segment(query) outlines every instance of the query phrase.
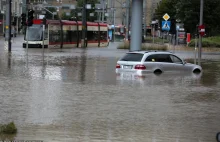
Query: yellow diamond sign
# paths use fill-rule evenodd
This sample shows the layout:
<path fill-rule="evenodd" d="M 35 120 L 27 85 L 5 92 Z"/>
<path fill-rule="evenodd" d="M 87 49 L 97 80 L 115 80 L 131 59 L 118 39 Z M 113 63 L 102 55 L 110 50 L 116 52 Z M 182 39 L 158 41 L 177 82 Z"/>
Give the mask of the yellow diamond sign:
<path fill-rule="evenodd" d="M 170 17 L 167 13 L 163 16 L 163 19 L 167 21 Z"/>

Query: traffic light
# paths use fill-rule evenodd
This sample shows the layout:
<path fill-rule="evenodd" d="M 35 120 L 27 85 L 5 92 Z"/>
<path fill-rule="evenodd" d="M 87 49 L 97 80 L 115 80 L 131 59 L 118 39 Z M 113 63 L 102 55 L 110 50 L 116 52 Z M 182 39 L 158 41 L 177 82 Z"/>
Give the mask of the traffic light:
<path fill-rule="evenodd" d="M 155 26 L 155 31 L 157 31 L 159 27 L 158 23 L 156 23 Z"/>
<path fill-rule="evenodd" d="M 170 33 L 172 34 L 176 34 L 176 20 L 175 19 L 171 19 Z"/>
<path fill-rule="evenodd" d="M 26 26 L 26 15 L 27 14 L 23 13 L 21 15 L 21 24 L 22 26 Z"/>
<path fill-rule="evenodd" d="M 47 23 L 47 21 L 45 17 L 43 19 L 43 25 L 46 25 Z"/>
<path fill-rule="evenodd" d="M 18 25 L 17 24 L 17 17 L 14 17 L 12 24 L 14 26 Z"/>
<path fill-rule="evenodd" d="M 33 24 L 34 15 L 32 14 L 34 14 L 34 10 L 30 9 L 29 11 L 28 9 L 28 17 L 27 26 L 32 26 Z"/>

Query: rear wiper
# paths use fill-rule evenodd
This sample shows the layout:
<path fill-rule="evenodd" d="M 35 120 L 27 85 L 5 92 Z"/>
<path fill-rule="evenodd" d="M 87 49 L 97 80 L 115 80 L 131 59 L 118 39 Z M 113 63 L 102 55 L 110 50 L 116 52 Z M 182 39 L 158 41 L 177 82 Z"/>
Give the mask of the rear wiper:
<path fill-rule="evenodd" d="M 120 61 L 127 61 L 129 60 L 123 59 Z"/>

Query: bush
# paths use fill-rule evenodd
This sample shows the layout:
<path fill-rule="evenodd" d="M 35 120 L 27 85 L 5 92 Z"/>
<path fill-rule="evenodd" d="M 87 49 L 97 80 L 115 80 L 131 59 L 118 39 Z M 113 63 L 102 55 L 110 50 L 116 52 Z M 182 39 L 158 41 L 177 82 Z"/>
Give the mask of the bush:
<path fill-rule="evenodd" d="M 142 44 L 141 50 L 157 50 L 166 51 L 167 50 L 167 46 L 165 45 L 155 45 L 157 44 L 153 45 L 149 45 L 149 46 Z M 117 48 L 118 49 L 130 49 L 130 44 L 128 43 L 122 43 L 124 44 L 120 44 Z"/>
<path fill-rule="evenodd" d="M 9 134 L 15 134 L 17 131 L 17 129 L 14 123 L 15 122 L 11 122 L 11 123 L 3 125 L 0 126 L 0 133 Z"/>
<path fill-rule="evenodd" d="M 160 38 L 159 37 L 155 37 L 154 39 L 154 43 L 164 43 L 162 42 L 166 43 L 169 43 L 169 40 Z M 153 37 L 147 37 L 145 40 L 145 42 L 149 43 L 153 43 Z"/>
<path fill-rule="evenodd" d="M 220 37 L 209 37 L 207 38 L 203 38 L 202 43 L 203 47 L 216 47 L 220 48 Z M 192 39 L 194 40 L 191 40 L 190 44 L 189 42 L 189 47 L 195 47 L 195 39 Z M 198 39 L 197 40 L 198 42 Z"/>

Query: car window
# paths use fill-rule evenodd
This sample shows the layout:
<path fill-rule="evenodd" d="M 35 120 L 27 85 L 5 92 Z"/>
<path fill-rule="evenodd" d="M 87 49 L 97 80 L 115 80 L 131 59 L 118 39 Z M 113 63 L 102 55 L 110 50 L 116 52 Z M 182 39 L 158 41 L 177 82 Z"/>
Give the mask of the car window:
<path fill-rule="evenodd" d="M 182 60 L 176 56 L 172 55 L 170 55 L 170 57 L 173 63 L 182 64 Z"/>
<path fill-rule="evenodd" d="M 171 60 L 169 55 L 167 54 L 155 54 L 153 55 L 149 55 L 146 59 L 145 61 L 148 62 L 168 62 L 169 63 L 173 61 Z"/>
<path fill-rule="evenodd" d="M 120 61 L 127 61 L 140 62 L 142 60 L 143 54 L 135 53 L 127 53 L 125 56 L 120 59 Z"/>
<path fill-rule="evenodd" d="M 157 55 L 150 55 L 146 58 L 145 62 L 156 62 L 157 59 Z"/>

